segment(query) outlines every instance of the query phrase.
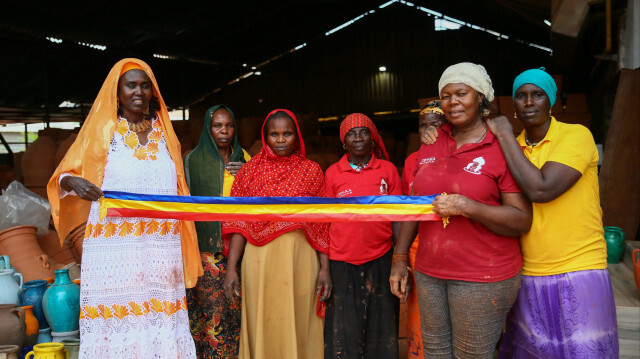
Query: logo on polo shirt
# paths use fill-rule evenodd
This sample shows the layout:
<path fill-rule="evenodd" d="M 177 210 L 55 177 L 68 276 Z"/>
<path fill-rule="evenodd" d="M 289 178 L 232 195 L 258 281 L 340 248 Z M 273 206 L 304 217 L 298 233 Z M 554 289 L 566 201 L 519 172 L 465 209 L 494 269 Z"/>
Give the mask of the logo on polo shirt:
<path fill-rule="evenodd" d="M 336 197 L 344 197 L 352 194 L 352 190 L 351 189 L 347 189 L 337 193 Z"/>
<path fill-rule="evenodd" d="M 436 158 L 434 157 L 429 157 L 428 158 L 424 158 L 419 162 L 419 166 L 420 165 L 431 163 L 434 163 Z"/>
<path fill-rule="evenodd" d="M 388 194 L 388 186 L 384 178 L 381 179 L 380 188 L 380 195 L 384 195 Z"/>
<path fill-rule="evenodd" d="M 468 172 L 476 175 L 481 174 L 481 170 L 483 165 L 485 164 L 485 161 L 483 157 L 477 157 L 465 167 L 463 169 Z"/>

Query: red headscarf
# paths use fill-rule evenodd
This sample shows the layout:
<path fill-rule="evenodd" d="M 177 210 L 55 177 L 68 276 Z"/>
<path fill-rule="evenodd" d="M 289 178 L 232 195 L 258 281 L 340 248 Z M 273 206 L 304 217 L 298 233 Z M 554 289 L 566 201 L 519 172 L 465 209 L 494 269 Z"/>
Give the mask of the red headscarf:
<path fill-rule="evenodd" d="M 376 158 L 381 159 L 388 160 L 389 158 L 382 140 L 374 124 L 366 115 L 359 113 L 354 113 L 347 116 L 342 122 L 340 126 L 340 138 L 343 144 L 345 143 L 345 137 L 347 132 L 354 128 L 361 127 L 367 127 L 370 131 L 372 140 L 375 144 L 374 155 L 375 153 Z"/>
<path fill-rule="evenodd" d="M 262 126 L 262 150 L 242 167 L 235 178 L 231 193 L 231 197 L 268 197 L 272 196 L 295 197 L 325 197 L 325 188 L 323 172 L 318 164 L 306 158 L 305 149 L 297 119 L 293 113 L 284 109 L 277 109 L 270 112 Z M 258 246 L 265 245 L 282 234 L 301 228 L 312 247 L 324 253 L 328 253 L 328 224 L 307 222 L 302 223 L 286 222 L 244 221 L 222 222 L 222 231 L 225 238 L 225 248 L 228 244 L 228 234 L 235 233 L 240 233 L 252 244 Z M 296 127 L 298 138 L 298 148 L 291 155 L 284 157 L 277 156 L 267 144 L 264 133 L 269 117 L 279 111 L 284 112 L 292 118 Z"/>

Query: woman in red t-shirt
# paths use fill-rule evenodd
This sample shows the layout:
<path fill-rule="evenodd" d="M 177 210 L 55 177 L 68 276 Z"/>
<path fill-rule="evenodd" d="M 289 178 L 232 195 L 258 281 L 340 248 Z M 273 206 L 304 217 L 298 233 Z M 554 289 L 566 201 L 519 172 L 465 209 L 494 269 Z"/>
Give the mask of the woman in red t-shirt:
<path fill-rule="evenodd" d="M 340 222 L 331 224 L 329 232 L 329 250 L 330 268 L 333 284 L 333 294 L 327 301 L 324 334 L 325 358 L 398 358 L 398 299 L 387 290 L 387 279 L 390 273 L 393 239 L 392 222 L 381 222 Z M 346 117 L 340 127 L 340 137 L 348 153 L 326 171 L 326 196 L 331 197 L 344 197 L 401 194 L 400 179 L 396 167 L 390 162 L 383 143 L 372 121 L 363 114 L 355 113 Z"/>
<path fill-rule="evenodd" d="M 414 180 L 413 195 L 448 193 L 436 197 L 433 203 L 435 213 L 451 222 L 445 227 L 439 221 L 403 222 L 394 253 L 390 281 L 392 292 L 404 301 L 407 297 L 408 250 L 419 229 L 420 241 L 415 264 L 416 287 L 421 316 L 421 326 L 425 357 L 492 357 L 507 314 L 516 298 L 520 283 L 520 270 L 523 265 L 517 236 L 530 230 L 532 215 L 531 205 L 512 178 L 497 141 L 483 119 L 493 95 L 491 81 L 483 66 L 469 63 L 461 63 L 447 68 L 440 79 L 439 88 L 442 109 L 449 123 L 438 130 L 438 138 L 434 145 L 421 147 L 418 156 L 419 165 Z"/>

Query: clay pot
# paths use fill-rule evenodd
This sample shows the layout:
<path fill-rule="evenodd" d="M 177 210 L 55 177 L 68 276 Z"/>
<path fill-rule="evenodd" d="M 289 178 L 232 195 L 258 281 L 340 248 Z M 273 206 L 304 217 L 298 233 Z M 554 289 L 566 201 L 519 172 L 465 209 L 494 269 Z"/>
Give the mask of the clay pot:
<path fill-rule="evenodd" d="M 81 270 L 80 265 L 74 262 L 73 262 L 66 265 L 62 268 L 59 269 L 67 269 L 68 271 L 70 280 L 73 282 L 80 279 L 81 275 Z"/>
<path fill-rule="evenodd" d="M 52 338 L 52 342 L 61 343 L 65 341 L 72 340 L 79 340 L 79 330 L 74 331 L 57 333 L 59 332 L 51 332 Z"/>
<path fill-rule="evenodd" d="M 82 255 L 82 249 L 85 232 L 86 226 L 86 221 L 85 223 L 77 227 L 69 233 L 65 241 L 68 246 L 73 254 L 75 258 L 75 263 L 81 263 Z"/>
<path fill-rule="evenodd" d="M 31 305 L 21 307 L 24 309 L 25 313 L 26 335 L 24 343 L 24 346 L 35 346 L 39 332 L 39 325 L 38 321 L 34 315 L 33 310 L 33 305 Z"/>
<path fill-rule="evenodd" d="M 78 359 L 79 355 L 79 351 L 80 339 L 63 339 L 62 343 L 68 351 L 68 355 L 69 355 L 68 359 Z"/>
<path fill-rule="evenodd" d="M 22 168 L 24 179 L 24 183 L 27 187 L 31 186 L 46 187 L 47 184 L 55 169 L 55 164 L 54 160 L 57 149 L 57 145 L 51 137 L 40 135 L 36 141 L 29 145 L 22 159 Z"/>
<path fill-rule="evenodd" d="M 52 342 L 51 330 L 50 326 L 49 328 L 40 329 L 39 332 L 37 339 L 37 344 Z"/>
<path fill-rule="evenodd" d="M 48 322 L 52 328 L 52 332 L 61 333 L 75 331 L 79 329 L 80 302 L 80 288 L 70 280 L 69 276 L 68 269 L 55 270 L 55 282 L 45 293 L 43 297 L 43 309 Z"/>
<path fill-rule="evenodd" d="M 606 242 L 607 248 L 607 263 L 614 264 L 619 262 L 624 252 L 625 243 L 624 242 L 625 233 L 623 232 L 621 228 L 613 226 L 604 226 L 604 237 Z"/>
<path fill-rule="evenodd" d="M 59 238 L 56 231 L 49 231 L 48 233 L 42 236 L 38 237 L 38 242 L 41 248 L 46 255 L 52 260 L 56 262 L 61 264 L 61 267 L 72 262 L 77 261 L 72 251 L 69 247 L 68 243 L 61 245 Z"/>
<path fill-rule="evenodd" d="M 640 297 L 640 249 L 635 249 L 632 253 L 632 258 L 634 269 L 634 275 L 639 295 Z"/>
<path fill-rule="evenodd" d="M 0 269 L 0 304 L 12 304 L 19 305 L 19 299 L 18 294 L 23 286 L 22 276 L 18 273 L 17 273 L 12 269 Z M 15 282 L 14 277 L 18 277 L 20 281 L 19 284 Z"/>
<path fill-rule="evenodd" d="M 9 255 L 12 264 L 23 276 L 25 281 L 48 278 L 52 276 L 52 272 L 48 257 L 42 250 L 38 243 L 36 233 L 37 230 L 35 226 L 28 226 L 24 225 L 10 228 L 0 232 L 0 246 L 3 253 Z"/>
<path fill-rule="evenodd" d="M 0 345 L 0 359 L 18 359 L 18 357 L 20 349 L 17 345 Z"/>
<path fill-rule="evenodd" d="M 49 326 L 43 311 L 42 303 L 42 299 L 48 287 L 48 283 L 44 280 L 35 280 L 24 283 L 23 289 L 19 292 L 20 306 L 32 306 L 34 315 L 38 321 L 40 329 L 48 328 Z"/>
<path fill-rule="evenodd" d="M 245 149 L 250 147 L 256 140 L 260 140 L 261 136 L 260 132 L 263 123 L 263 119 L 258 117 L 245 117 L 237 120 L 237 132 L 238 140 L 241 146 Z"/>
<path fill-rule="evenodd" d="M 64 157 L 66 153 L 71 146 L 75 141 L 77 137 L 77 133 L 73 133 L 66 138 L 66 139 L 61 142 L 55 154 L 54 159 L 54 163 L 55 167 L 57 167 Z"/>
<path fill-rule="evenodd" d="M 10 258 L 6 255 L 0 255 L 0 269 L 11 269 Z M 1 252 L 1 248 L 0 246 L 0 250 Z"/>
<path fill-rule="evenodd" d="M 4 304 L 0 306 L 0 345 L 17 345 L 21 349 L 24 343 L 26 327 L 25 318 L 25 310 L 13 304 Z"/>
<path fill-rule="evenodd" d="M 24 357 L 31 359 L 68 359 L 68 353 L 63 344 L 61 343 L 42 343 L 34 346 L 32 351 L 31 351 Z"/>

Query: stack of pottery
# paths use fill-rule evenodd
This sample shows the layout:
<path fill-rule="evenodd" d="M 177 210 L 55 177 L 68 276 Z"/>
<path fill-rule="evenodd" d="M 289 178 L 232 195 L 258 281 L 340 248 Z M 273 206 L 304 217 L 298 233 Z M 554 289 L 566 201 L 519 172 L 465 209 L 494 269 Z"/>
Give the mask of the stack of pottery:
<path fill-rule="evenodd" d="M 36 233 L 38 229 L 34 226 L 28 226 L 24 225 L 10 228 L 0 232 L 0 252 L 9 256 L 13 265 L 23 276 L 25 281 L 29 281 L 39 279 L 44 279 L 52 276 L 52 272 L 48 257 L 41 249 L 38 243 Z"/>
<path fill-rule="evenodd" d="M 55 282 L 45 293 L 43 297 L 43 308 L 47 321 L 52 329 L 52 336 L 56 337 L 60 337 L 72 335 L 76 336 L 79 329 L 80 301 L 80 288 L 70 280 L 69 276 L 68 269 L 55 270 Z"/>
<path fill-rule="evenodd" d="M 22 289 L 23 285 L 23 279 L 21 274 L 16 272 L 12 269 L 0 269 L 0 304 L 13 304 L 18 305 L 19 303 L 18 292 Z M 13 278 L 18 278 L 19 282 L 20 283 L 16 283 L 16 280 Z"/>
<path fill-rule="evenodd" d="M 20 306 L 33 306 L 33 313 L 39 324 L 40 329 L 50 328 L 44 313 L 42 303 L 43 297 L 49 284 L 44 280 L 35 280 L 24 283 L 22 290 L 19 293 Z"/>
<path fill-rule="evenodd" d="M 625 233 L 623 232 L 621 228 L 613 226 L 605 226 L 604 229 L 604 236 L 606 241 L 607 249 L 607 263 L 614 264 L 619 262 L 624 252 L 625 243 L 624 242 Z"/>
<path fill-rule="evenodd" d="M 14 304 L 0 304 L 0 345 L 15 345 L 22 348 L 25 340 L 26 327 L 25 318 L 25 310 Z"/>
<path fill-rule="evenodd" d="M 33 308 L 32 304 L 27 306 L 23 306 L 22 308 L 25 312 L 25 322 L 26 328 L 24 346 L 35 346 L 39 332 L 39 324 L 36 318 L 33 313 Z"/>

